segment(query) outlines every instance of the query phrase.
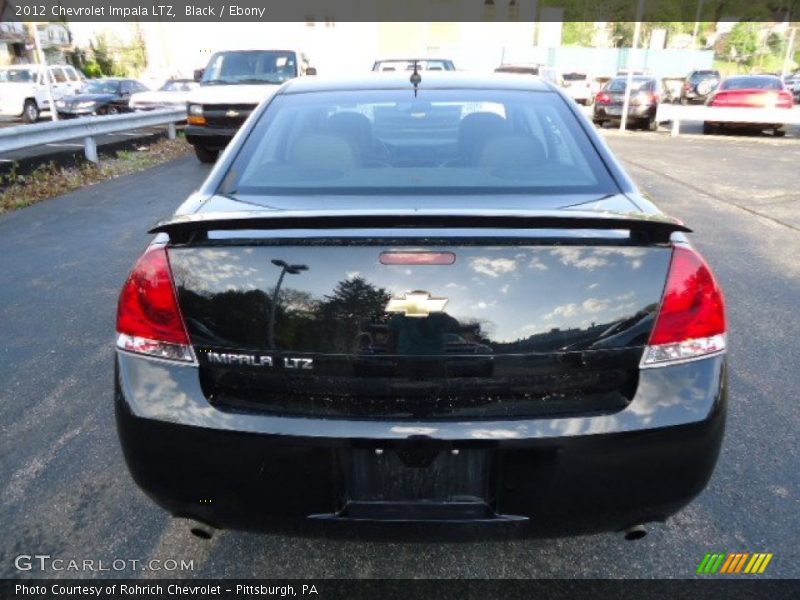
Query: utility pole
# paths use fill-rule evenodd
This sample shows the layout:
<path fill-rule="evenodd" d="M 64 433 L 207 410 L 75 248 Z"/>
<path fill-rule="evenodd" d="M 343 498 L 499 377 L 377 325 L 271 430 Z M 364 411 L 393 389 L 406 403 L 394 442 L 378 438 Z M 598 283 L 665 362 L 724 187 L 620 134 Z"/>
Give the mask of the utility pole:
<path fill-rule="evenodd" d="M 33 39 L 36 56 L 36 62 L 43 67 L 43 74 L 48 101 L 48 105 L 52 121 L 58 121 L 57 112 L 53 98 L 49 71 L 47 67 L 46 57 L 42 49 L 36 22 L 28 22 L 26 24 L 29 34 Z"/>
<path fill-rule="evenodd" d="M 783 64 L 782 73 L 782 77 L 784 80 L 787 75 L 789 70 L 789 66 L 794 50 L 794 46 L 797 27 L 792 27 Z"/>
<path fill-rule="evenodd" d="M 620 126 L 622 132 L 626 131 L 628 111 L 630 106 L 630 101 L 633 73 L 633 63 L 634 53 L 638 48 L 641 31 L 641 26 L 644 10 L 644 4 L 645 0 L 639 0 L 634 31 L 633 41 L 628 58 L 627 63 L 628 68 L 626 81 Z"/>
<path fill-rule="evenodd" d="M 692 37 L 692 50 L 697 50 L 696 41 L 699 29 L 699 24 L 701 16 L 702 11 L 702 7 L 704 3 L 704 0 L 698 0 L 698 3 Z"/>

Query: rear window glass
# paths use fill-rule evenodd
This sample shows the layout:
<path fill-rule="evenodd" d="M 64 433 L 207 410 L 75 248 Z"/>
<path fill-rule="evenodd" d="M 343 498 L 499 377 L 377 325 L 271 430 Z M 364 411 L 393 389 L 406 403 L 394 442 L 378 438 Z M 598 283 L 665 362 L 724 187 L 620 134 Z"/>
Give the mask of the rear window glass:
<path fill-rule="evenodd" d="M 631 86 L 631 91 L 633 92 L 651 89 L 651 80 L 647 79 L 639 79 L 633 78 Z M 607 91 L 616 92 L 624 92 L 626 88 L 627 78 L 618 78 L 620 79 L 615 79 L 610 82 L 607 87 Z"/>
<path fill-rule="evenodd" d="M 563 78 L 566 81 L 584 81 L 587 79 L 587 75 L 583 73 L 564 73 Z"/>
<path fill-rule="evenodd" d="M 719 77 L 719 73 L 715 71 L 697 71 L 692 73 L 690 77 L 691 80 L 697 80 L 710 78 Z"/>
<path fill-rule="evenodd" d="M 416 98 L 412 90 L 397 90 L 329 92 L 277 95 L 247 138 L 224 181 L 222 192 L 230 194 L 331 194 L 480 193 L 617 192 L 616 188 L 598 154 L 564 100 L 557 94 L 525 91 L 420 90 Z"/>
<path fill-rule="evenodd" d="M 373 70 L 380 71 L 413 71 L 414 67 L 414 60 L 389 60 L 387 61 L 379 61 L 375 66 Z M 438 60 L 416 60 L 418 71 L 439 71 L 452 70 L 449 62 Z"/>
<path fill-rule="evenodd" d="M 741 77 L 737 78 L 731 78 L 726 80 L 721 84 L 719 89 L 726 90 L 755 89 L 774 90 L 781 90 L 783 86 L 779 79 L 770 77 Z"/>
<path fill-rule="evenodd" d="M 36 82 L 37 76 L 36 71 L 29 69 L 8 68 L 10 69 L 0 69 L 0 82 L 25 83 L 32 83 Z"/>

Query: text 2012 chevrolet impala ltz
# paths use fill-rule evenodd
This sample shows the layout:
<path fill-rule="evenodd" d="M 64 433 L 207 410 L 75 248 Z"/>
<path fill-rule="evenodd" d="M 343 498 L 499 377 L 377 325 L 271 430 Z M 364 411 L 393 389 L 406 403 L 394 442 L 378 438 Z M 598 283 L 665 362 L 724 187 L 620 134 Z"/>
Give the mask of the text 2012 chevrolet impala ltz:
<path fill-rule="evenodd" d="M 723 436 L 726 401 L 726 324 L 722 292 L 706 262 L 686 241 L 687 228 L 643 198 L 589 122 L 562 92 L 532 78 L 423 73 L 415 86 L 405 74 L 350 80 L 299 79 L 290 81 L 254 112 L 200 189 L 152 231 L 158 234 L 134 267 L 122 291 L 118 307 L 115 398 L 118 428 L 127 464 L 138 485 L 169 512 L 221 527 L 268 530 L 277 518 L 299 517 L 326 520 L 515 523 L 534 536 L 623 530 L 673 515 L 703 490 L 714 468 Z"/>

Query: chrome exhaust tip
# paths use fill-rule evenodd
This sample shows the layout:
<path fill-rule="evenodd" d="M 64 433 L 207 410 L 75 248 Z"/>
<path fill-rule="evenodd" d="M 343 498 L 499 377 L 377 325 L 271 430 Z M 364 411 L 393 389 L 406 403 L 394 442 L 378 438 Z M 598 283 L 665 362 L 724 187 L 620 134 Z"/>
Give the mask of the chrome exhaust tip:
<path fill-rule="evenodd" d="M 195 537 L 204 540 L 209 540 L 213 537 L 215 530 L 213 526 L 198 520 L 187 517 L 186 521 L 189 527 L 190 533 Z"/>
<path fill-rule="evenodd" d="M 639 540 L 643 538 L 647 535 L 647 530 L 643 524 L 638 524 L 624 530 L 624 539 L 628 541 L 635 541 Z"/>

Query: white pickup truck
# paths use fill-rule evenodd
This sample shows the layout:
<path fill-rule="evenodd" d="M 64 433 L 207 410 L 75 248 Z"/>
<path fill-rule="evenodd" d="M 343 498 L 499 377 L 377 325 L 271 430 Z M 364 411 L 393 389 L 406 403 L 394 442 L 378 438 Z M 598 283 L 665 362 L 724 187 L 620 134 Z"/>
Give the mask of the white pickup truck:
<path fill-rule="evenodd" d="M 187 141 L 194 146 L 197 158 L 202 162 L 211 163 L 215 161 L 220 151 L 225 147 L 258 104 L 272 95 L 283 82 L 299 76 L 316 74 L 316 70 L 309 66 L 302 53 L 292 50 L 261 49 L 257 50 L 228 50 L 215 53 L 202 73 L 198 73 L 199 87 L 190 93 L 188 103 L 188 118 L 185 132 Z"/>
<path fill-rule="evenodd" d="M 84 80 L 71 65 L 57 65 L 46 67 L 39 65 L 29 64 L 0 67 L 0 116 L 20 118 L 27 123 L 37 122 L 42 110 L 50 110 L 46 76 L 48 77 L 52 96 L 54 102 L 65 96 L 76 94 L 83 88 Z"/>

